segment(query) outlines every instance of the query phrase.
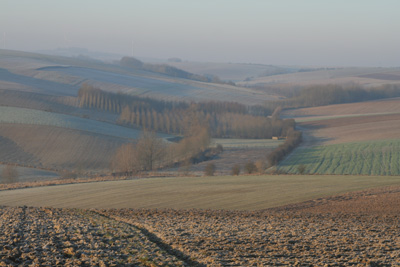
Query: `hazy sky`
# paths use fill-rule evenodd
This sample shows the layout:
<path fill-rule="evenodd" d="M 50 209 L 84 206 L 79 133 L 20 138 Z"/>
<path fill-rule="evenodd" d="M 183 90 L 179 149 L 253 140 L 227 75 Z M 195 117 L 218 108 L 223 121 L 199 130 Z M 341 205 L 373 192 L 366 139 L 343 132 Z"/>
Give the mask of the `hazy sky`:
<path fill-rule="evenodd" d="M 125 0 L 0 0 L 0 46 L 9 49 L 30 51 L 68 47 L 82 47 L 94 51 L 101 51 L 127 55 L 132 55 L 132 42 L 135 56 L 159 58 L 179 57 L 185 60 L 198 61 L 255 63 L 297 65 L 386 66 L 400 66 L 400 1 L 394 0 L 258 0 Z"/>

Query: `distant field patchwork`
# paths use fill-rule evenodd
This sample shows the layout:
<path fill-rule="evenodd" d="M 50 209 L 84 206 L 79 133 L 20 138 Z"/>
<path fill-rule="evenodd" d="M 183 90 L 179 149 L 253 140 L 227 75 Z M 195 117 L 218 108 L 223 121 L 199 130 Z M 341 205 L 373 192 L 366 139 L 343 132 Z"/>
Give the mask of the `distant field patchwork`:
<path fill-rule="evenodd" d="M 279 169 L 291 173 L 299 173 L 299 166 L 304 165 L 305 169 L 305 173 L 314 174 L 350 174 L 355 175 L 359 174 L 368 175 L 400 175 L 400 140 L 385 140 L 381 141 L 376 141 L 349 143 L 313 147 L 309 148 L 299 148 L 291 155 L 279 165 Z"/>
<path fill-rule="evenodd" d="M 68 115 L 23 108 L 0 106 L 0 123 L 29 124 L 34 125 L 53 126 L 67 128 L 100 134 L 123 138 L 136 138 L 140 135 L 140 131 L 133 129 L 112 124 L 88 119 Z"/>

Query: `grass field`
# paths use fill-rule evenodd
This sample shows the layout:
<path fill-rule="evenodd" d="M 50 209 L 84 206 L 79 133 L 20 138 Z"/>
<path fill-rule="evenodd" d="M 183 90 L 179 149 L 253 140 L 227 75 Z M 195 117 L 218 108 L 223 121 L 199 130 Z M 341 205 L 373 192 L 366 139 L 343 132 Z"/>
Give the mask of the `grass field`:
<path fill-rule="evenodd" d="M 400 184 L 400 177 L 390 176 L 383 177 L 369 176 L 326 176 L 314 175 L 310 176 L 288 175 L 274 176 L 241 176 L 162 178 L 154 178 L 134 180 L 101 182 L 44 187 L 5 191 L 0 191 L 0 201 L 1 205 L 20 206 L 26 205 L 33 206 L 68 207 L 81 208 L 137 208 L 214 209 L 247 210 L 259 210 L 313 199 L 346 192 L 396 184 Z"/>
<path fill-rule="evenodd" d="M 383 140 L 381 141 L 374 141 L 350 143 L 311 147 L 307 148 L 299 148 L 291 155 L 279 165 L 279 169 L 289 173 L 298 173 L 300 164 L 305 166 L 305 173 L 316 174 L 355 174 L 372 175 L 400 175 L 400 140 Z"/>

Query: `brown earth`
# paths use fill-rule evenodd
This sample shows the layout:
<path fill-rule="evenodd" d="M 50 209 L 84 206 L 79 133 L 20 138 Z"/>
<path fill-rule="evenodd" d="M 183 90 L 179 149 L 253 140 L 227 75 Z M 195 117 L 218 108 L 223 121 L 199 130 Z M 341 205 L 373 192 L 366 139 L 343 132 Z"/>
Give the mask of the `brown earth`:
<path fill-rule="evenodd" d="M 368 141 L 374 140 L 397 139 L 400 135 L 400 114 L 393 114 L 389 115 L 376 115 L 356 117 L 351 117 L 332 119 L 304 122 L 298 124 L 305 131 L 306 135 L 312 136 L 313 142 L 311 142 L 312 145 L 321 144 L 334 144 L 351 142 Z"/>
<path fill-rule="evenodd" d="M 208 210 L 134 210 L 130 209 L 93 211 L 83 210 L 38 208 L 0 208 L 0 266 L 37 265 L 74 265 L 121 266 L 125 265 L 146 266 L 329 266 L 399 266 L 400 252 L 400 186 L 387 187 L 345 194 L 262 211 L 247 212 Z"/>
<path fill-rule="evenodd" d="M 357 103 L 343 104 L 318 107 L 289 110 L 284 112 L 284 116 L 289 117 L 293 117 L 299 122 L 298 125 L 304 133 L 305 141 L 304 145 L 320 145 L 364 141 L 391 139 L 397 139 L 400 135 L 400 98 L 389 99 Z"/>
<path fill-rule="evenodd" d="M 347 194 L 335 197 L 327 198 L 265 211 L 253 212 L 205 211 L 192 210 L 188 211 L 164 210 L 112 210 L 103 212 L 114 218 L 147 228 L 173 247 L 209 266 L 373 266 L 398 266 L 400 257 L 399 213 L 400 209 L 400 187 L 392 187 Z"/>
<path fill-rule="evenodd" d="M 184 262 L 160 247 L 149 239 L 141 230 L 134 226 L 104 217 L 93 212 L 87 211 L 21 207 L 17 208 L 5 208 L 0 208 L 0 228 L 1 232 L 0 239 L 0 266 L 125 266 L 183 266 Z"/>

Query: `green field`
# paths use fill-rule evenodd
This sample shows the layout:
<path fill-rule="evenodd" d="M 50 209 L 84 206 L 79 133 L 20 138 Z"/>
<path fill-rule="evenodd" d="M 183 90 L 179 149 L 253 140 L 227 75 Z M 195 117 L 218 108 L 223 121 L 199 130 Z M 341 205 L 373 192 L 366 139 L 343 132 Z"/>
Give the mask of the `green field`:
<path fill-rule="evenodd" d="M 380 141 L 373 141 L 319 146 L 308 148 L 299 148 L 278 166 L 280 170 L 290 173 L 298 173 L 300 164 L 305 166 L 305 173 L 314 174 L 350 174 L 355 175 L 359 174 L 366 175 L 400 175 L 400 140 L 384 140 Z"/>
<path fill-rule="evenodd" d="M 207 177 L 151 178 L 134 180 L 114 181 L 42 187 L 4 191 L 0 191 L 0 205 L 21 206 L 25 205 L 32 206 L 66 207 L 77 208 L 137 208 L 214 209 L 249 210 L 256 210 L 274 207 L 341 193 L 389 185 L 400 184 L 400 176 L 334 176 L 312 175 L 266 175 L 262 176 L 233 176 Z"/>

